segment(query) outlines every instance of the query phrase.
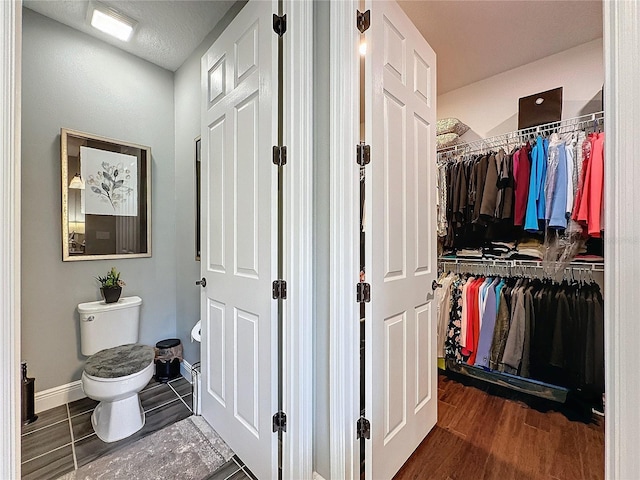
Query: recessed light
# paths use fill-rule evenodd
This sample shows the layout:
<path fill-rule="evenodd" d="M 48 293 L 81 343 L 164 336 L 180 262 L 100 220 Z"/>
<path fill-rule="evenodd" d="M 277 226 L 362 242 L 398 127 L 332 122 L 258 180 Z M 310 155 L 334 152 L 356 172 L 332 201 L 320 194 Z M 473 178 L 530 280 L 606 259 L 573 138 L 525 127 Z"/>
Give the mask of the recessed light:
<path fill-rule="evenodd" d="M 89 8 L 91 12 L 90 17 L 90 22 L 91 26 L 120 40 L 125 41 L 129 40 L 138 22 L 106 6 L 91 1 Z"/>
<path fill-rule="evenodd" d="M 536 99 L 535 102 L 538 105 L 540 105 L 544 102 L 544 98 L 540 97 Z"/>

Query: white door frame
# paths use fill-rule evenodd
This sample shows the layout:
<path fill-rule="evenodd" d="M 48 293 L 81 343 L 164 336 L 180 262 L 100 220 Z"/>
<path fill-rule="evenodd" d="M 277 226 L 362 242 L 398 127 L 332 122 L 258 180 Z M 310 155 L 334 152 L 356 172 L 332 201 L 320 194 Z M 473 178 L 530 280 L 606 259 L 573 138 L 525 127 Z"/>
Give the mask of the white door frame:
<path fill-rule="evenodd" d="M 606 171 L 605 180 L 605 322 L 605 389 L 606 393 L 605 414 L 605 477 L 612 479 L 637 478 L 640 467 L 640 459 L 637 448 L 637 431 L 640 420 L 638 405 L 640 398 L 640 376 L 634 367 L 633 350 L 640 331 L 637 320 L 638 304 L 637 286 L 640 269 L 640 259 L 634 251 L 640 243 L 640 211 L 637 207 L 637 197 L 639 176 L 634 141 L 640 121 L 640 65 L 637 55 L 640 38 L 640 1 L 605 1 L 603 5 L 604 20 L 605 114 L 606 139 L 605 144 Z"/>
<path fill-rule="evenodd" d="M 284 143 L 287 147 L 287 163 L 284 169 L 284 278 L 287 282 L 288 298 L 284 301 L 283 342 L 284 410 L 287 415 L 287 430 L 284 437 L 283 478 L 312 478 L 313 466 L 313 409 L 314 401 L 313 342 L 313 144 L 315 140 L 313 133 L 313 1 L 285 0 L 283 9 L 288 18 L 284 44 Z"/>
<path fill-rule="evenodd" d="M 330 10 L 330 217 L 330 284 L 332 288 L 330 297 L 329 380 L 330 453 L 331 479 L 356 479 L 360 477 L 358 442 L 356 438 L 356 422 L 359 417 L 359 306 L 356 302 L 355 294 L 359 276 L 359 201 L 360 196 L 358 172 L 355 156 L 359 136 L 360 82 L 358 50 L 359 34 L 355 28 L 357 0 L 331 1 Z"/>
<path fill-rule="evenodd" d="M 313 26 L 313 6 L 310 0 L 301 1 L 285 0 L 284 7 L 289 20 L 287 34 L 291 38 L 285 50 L 285 66 L 289 74 L 285 79 L 285 95 L 287 100 L 285 112 L 286 138 L 289 153 L 288 176 L 285 188 L 286 239 L 289 256 L 286 262 L 286 270 L 290 298 L 285 303 L 285 364 L 291 366 L 285 373 L 285 406 L 289 421 L 284 446 L 284 478 L 312 478 L 313 405 L 312 290 L 312 170 Z M 0 373 L 1 397 L 12 400 L 0 404 L 0 478 L 20 478 L 20 342 L 20 231 L 21 213 L 20 209 L 21 79 L 22 4 L 20 0 L 0 1 L 0 110 L 1 114 L 0 139 L 2 154 L 0 166 L 0 359 L 2 366 Z"/>
<path fill-rule="evenodd" d="M 1 61 L 0 86 L 0 136 L 2 157 L 0 163 L 0 339 L 0 360 L 3 367 L 0 371 L 0 397 L 11 401 L 2 401 L 0 407 L 0 478 L 19 478 L 21 453 L 20 438 L 20 339 L 20 230 L 21 214 L 20 210 L 21 192 L 20 186 L 21 136 L 21 32 L 22 20 L 21 1 L 0 1 L 0 57 Z"/>
<path fill-rule="evenodd" d="M 636 439 L 640 416 L 637 404 L 640 399 L 640 381 L 635 360 L 636 344 L 640 330 L 637 326 L 637 287 L 640 268 L 640 259 L 635 252 L 640 244 L 640 209 L 627 207 L 637 204 L 637 185 L 640 181 L 640 172 L 635 168 L 637 151 L 634 145 L 640 120 L 640 63 L 636 61 L 637 47 L 640 42 L 640 0 L 609 1 L 603 1 L 604 16 L 605 120 L 607 133 L 606 152 L 605 221 L 606 225 L 605 310 L 606 399 L 605 462 L 606 478 L 634 478 L 640 470 L 640 456 L 636 455 Z M 357 376 L 358 315 L 355 309 L 355 281 L 350 274 L 356 264 L 358 218 L 352 211 L 359 197 L 352 166 L 357 141 L 359 76 L 357 67 L 358 37 L 355 26 L 355 12 L 359 6 L 357 0 L 345 0 L 331 3 L 330 89 L 331 93 L 331 200 L 330 223 L 333 229 L 331 236 L 331 280 L 335 293 L 332 297 L 330 366 L 331 478 L 357 479 L 359 475 L 358 465 L 359 447 L 354 431 L 359 405 Z M 626 212 L 617 218 L 615 212 Z"/>

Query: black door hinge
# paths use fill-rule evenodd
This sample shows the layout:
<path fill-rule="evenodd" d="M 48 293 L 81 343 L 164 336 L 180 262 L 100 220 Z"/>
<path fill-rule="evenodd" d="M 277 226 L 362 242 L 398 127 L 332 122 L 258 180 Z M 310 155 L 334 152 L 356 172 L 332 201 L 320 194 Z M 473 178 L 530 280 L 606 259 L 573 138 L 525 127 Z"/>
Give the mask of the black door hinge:
<path fill-rule="evenodd" d="M 360 33 L 364 33 L 370 26 L 370 10 L 368 10 L 363 13 L 359 11 L 357 11 L 357 27 L 360 32 Z"/>
<path fill-rule="evenodd" d="M 370 284 L 366 283 L 358 283 L 357 286 L 357 294 L 356 292 L 357 299 L 357 303 L 370 302 Z"/>
<path fill-rule="evenodd" d="M 282 166 L 286 165 L 287 161 L 287 146 L 273 146 L 273 163 L 278 166 Z"/>
<path fill-rule="evenodd" d="M 273 16 L 273 29 L 275 33 L 281 37 L 286 31 L 287 23 L 286 18 L 286 14 L 279 16 L 274 13 Z"/>
<path fill-rule="evenodd" d="M 365 438 L 366 439 L 370 439 L 370 429 L 371 431 L 370 422 L 366 418 L 360 417 L 357 422 L 357 439 Z"/>
<path fill-rule="evenodd" d="M 357 163 L 362 167 L 370 163 L 370 146 L 365 144 L 366 143 L 362 142 L 357 145 Z"/>
<path fill-rule="evenodd" d="M 280 432 L 286 432 L 287 424 L 287 419 L 286 415 L 283 411 L 279 411 L 273 415 L 272 423 L 273 427 L 273 433 Z"/>
<path fill-rule="evenodd" d="M 275 280 L 272 284 L 272 295 L 273 299 L 283 299 L 283 300 L 287 298 L 287 285 L 285 280 Z"/>

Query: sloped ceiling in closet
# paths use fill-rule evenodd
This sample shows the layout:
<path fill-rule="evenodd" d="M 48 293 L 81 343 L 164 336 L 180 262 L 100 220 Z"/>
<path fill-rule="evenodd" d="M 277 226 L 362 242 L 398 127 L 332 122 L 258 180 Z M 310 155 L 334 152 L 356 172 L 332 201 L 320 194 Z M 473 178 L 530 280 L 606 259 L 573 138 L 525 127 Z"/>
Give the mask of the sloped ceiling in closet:
<path fill-rule="evenodd" d="M 584 0 L 565 1 L 561 0 L 535 0 L 523 1 L 501 0 L 398 0 L 401 6 L 433 48 L 437 55 L 437 90 L 439 95 L 601 37 L 603 33 L 602 1 Z"/>

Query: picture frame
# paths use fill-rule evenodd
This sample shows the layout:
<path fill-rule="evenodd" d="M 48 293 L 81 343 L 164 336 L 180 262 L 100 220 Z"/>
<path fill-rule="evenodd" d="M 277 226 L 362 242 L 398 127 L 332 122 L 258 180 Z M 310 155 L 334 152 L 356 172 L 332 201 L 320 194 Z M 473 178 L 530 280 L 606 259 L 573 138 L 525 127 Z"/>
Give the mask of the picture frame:
<path fill-rule="evenodd" d="M 61 127 L 60 140 L 61 150 L 62 242 L 62 261 L 68 261 L 151 257 L 151 151 L 150 147 Z"/>

